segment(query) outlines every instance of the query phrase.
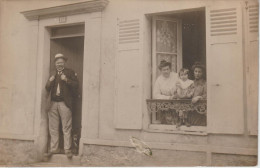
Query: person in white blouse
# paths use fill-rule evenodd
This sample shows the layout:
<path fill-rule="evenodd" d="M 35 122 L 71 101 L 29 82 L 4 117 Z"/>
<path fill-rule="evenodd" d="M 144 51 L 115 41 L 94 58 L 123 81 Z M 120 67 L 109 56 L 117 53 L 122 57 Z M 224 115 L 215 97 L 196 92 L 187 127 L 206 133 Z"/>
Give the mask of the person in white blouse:
<path fill-rule="evenodd" d="M 176 83 L 178 80 L 178 74 L 174 72 L 171 71 L 171 63 L 164 60 L 162 60 L 159 65 L 159 67 L 158 67 L 161 73 L 156 80 L 155 83 L 153 90 L 153 98 L 156 99 L 173 99 L 176 89 Z"/>

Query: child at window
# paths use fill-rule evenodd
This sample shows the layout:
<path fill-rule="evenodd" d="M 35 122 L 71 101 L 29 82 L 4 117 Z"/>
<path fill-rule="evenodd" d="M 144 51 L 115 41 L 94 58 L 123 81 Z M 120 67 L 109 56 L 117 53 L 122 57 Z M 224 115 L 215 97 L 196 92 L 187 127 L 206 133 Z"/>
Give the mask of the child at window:
<path fill-rule="evenodd" d="M 179 79 L 176 84 L 175 98 L 180 99 L 188 99 L 192 98 L 192 91 L 191 87 L 193 83 L 193 81 L 189 79 L 188 78 L 189 70 L 185 68 L 182 68 L 179 72 Z M 183 122 L 186 126 L 190 126 L 190 125 L 187 119 L 187 115 L 188 111 L 183 110 L 179 110 L 178 112 L 179 116 L 179 121 L 177 123 L 176 127 L 179 127 Z"/>
<path fill-rule="evenodd" d="M 179 79 L 176 83 L 176 91 L 175 95 L 176 95 L 175 97 L 179 99 L 188 99 L 192 98 L 191 86 L 193 83 L 193 81 L 189 79 L 188 78 L 189 70 L 185 68 L 182 68 L 179 72 Z"/>

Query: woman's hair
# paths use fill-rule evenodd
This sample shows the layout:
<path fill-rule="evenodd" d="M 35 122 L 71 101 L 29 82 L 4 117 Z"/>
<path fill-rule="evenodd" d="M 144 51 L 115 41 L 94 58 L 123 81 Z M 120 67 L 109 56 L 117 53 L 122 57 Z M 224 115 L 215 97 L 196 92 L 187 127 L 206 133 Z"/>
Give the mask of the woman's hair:
<path fill-rule="evenodd" d="M 162 60 L 159 65 L 158 67 L 160 71 L 163 67 L 165 67 L 169 66 L 170 70 L 172 65 L 171 63 L 166 61 L 167 60 Z"/>
<path fill-rule="evenodd" d="M 203 73 L 205 73 L 205 66 L 199 62 L 195 62 L 193 66 L 192 65 L 192 69 L 194 72 L 195 68 L 199 68 L 202 69 Z"/>
<path fill-rule="evenodd" d="M 179 77 L 181 73 L 188 74 L 189 76 L 189 70 L 185 68 L 181 68 L 183 69 L 180 69 L 179 74 Z"/>
<path fill-rule="evenodd" d="M 206 77 L 206 70 L 204 65 L 199 62 L 195 62 L 193 66 L 192 65 L 192 70 L 194 74 L 194 70 L 197 68 L 200 68 L 202 71 L 202 78 L 205 79 Z"/>

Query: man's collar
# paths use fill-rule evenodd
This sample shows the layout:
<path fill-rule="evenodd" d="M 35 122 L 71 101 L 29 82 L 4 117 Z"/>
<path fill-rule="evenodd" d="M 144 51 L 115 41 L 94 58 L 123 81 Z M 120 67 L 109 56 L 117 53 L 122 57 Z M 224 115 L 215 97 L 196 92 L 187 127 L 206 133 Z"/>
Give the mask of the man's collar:
<path fill-rule="evenodd" d="M 56 72 L 61 72 L 66 68 L 63 68 L 63 69 L 59 71 L 59 70 L 56 69 Z"/>

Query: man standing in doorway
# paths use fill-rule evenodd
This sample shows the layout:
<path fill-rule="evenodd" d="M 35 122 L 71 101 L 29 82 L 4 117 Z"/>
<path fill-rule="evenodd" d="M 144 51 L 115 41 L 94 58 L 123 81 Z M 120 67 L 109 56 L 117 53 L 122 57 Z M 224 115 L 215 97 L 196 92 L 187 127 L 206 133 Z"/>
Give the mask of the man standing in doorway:
<path fill-rule="evenodd" d="M 77 94 L 78 85 L 79 85 L 76 73 L 72 69 L 65 68 L 65 64 L 68 58 L 63 55 L 59 53 L 55 55 L 55 60 L 56 72 L 52 74 L 46 84 L 46 89 L 51 95 L 51 104 L 50 109 L 48 113 L 49 121 L 49 131 L 51 139 L 50 144 L 50 151 L 47 155 L 49 158 L 53 154 L 60 153 L 59 144 L 59 130 L 60 120 L 61 120 L 63 135 L 64 133 L 64 147 L 65 153 L 70 160 L 73 157 L 71 149 L 72 143 L 71 130 L 72 132 L 72 108 L 73 100 Z"/>

